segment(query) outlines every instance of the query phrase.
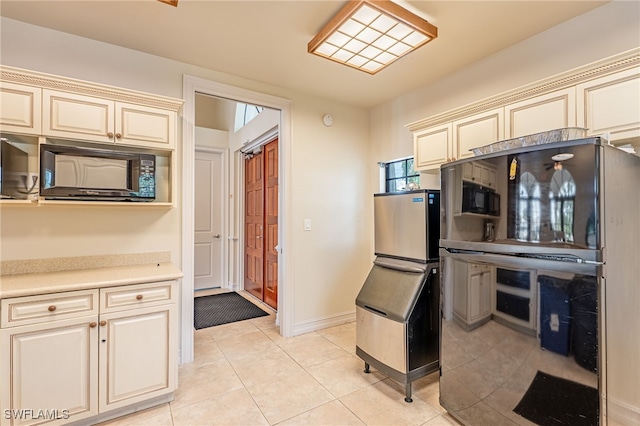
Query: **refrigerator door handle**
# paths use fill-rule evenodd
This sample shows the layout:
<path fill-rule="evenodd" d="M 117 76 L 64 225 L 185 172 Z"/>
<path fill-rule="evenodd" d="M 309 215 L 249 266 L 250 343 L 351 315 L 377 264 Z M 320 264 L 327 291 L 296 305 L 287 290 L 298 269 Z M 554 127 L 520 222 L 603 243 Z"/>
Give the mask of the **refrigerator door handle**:
<path fill-rule="evenodd" d="M 583 259 L 576 261 L 570 261 L 554 260 L 553 256 L 545 257 L 524 257 L 516 255 L 473 251 L 466 251 L 455 249 L 440 248 L 440 258 L 447 257 L 468 262 L 481 263 L 493 265 L 526 269 L 536 269 L 560 271 L 579 274 L 592 275 L 596 273 L 597 269 L 602 267 L 602 262 L 587 261 Z"/>

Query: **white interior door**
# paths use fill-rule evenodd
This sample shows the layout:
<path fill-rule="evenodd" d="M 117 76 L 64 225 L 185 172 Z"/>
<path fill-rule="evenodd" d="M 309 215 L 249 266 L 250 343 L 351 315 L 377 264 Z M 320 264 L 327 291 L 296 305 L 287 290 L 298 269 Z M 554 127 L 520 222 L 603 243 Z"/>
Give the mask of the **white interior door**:
<path fill-rule="evenodd" d="M 223 172 L 222 153 L 195 150 L 195 174 L 194 203 L 195 207 L 194 218 L 195 237 L 194 254 L 194 290 L 223 287 L 223 240 L 224 236 L 223 215 L 223 189 L 224 179 Z"/>

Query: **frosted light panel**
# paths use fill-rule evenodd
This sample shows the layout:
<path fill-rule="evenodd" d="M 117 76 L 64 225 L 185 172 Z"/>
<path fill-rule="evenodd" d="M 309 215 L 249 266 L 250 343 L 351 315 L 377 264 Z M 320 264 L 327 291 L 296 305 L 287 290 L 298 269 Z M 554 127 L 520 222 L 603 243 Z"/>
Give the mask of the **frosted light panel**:
<path fill-rule="evenodd" d="M 346 16 L 345 21 L 338 25 L 334 32 L 316 44 L 309 51 L 318 55 L 366 72 L 373 73 L 403 56 L 413 49 L 421 46 L 436 36 L 438 30 L 420 18 L 414 17 L 433 29 L 433 34 L 426 34 L 426 30 L 408 25 L 390 14 L 369 5 L 365 2 L 358 7 L 350 16 Z M 315 38 L 310 44 L 315 43 Z"/>

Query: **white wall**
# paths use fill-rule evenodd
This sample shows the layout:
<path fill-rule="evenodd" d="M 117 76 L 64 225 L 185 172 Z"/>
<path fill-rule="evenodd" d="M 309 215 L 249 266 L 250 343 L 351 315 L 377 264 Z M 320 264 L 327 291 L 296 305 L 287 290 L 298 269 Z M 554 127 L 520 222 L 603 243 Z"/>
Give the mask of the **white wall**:
<path fill-rule="evenodd" d="M 353 313 L 355 297 L 370 267 L 372 222 L 366 212 L 371 209 L 370 196 L 362 186 L 367 180 L 365 165 L 370 163 L 368 143 L 369 117 L 365 110 L 158 57 L 26 24 L 1 17 L 0 26 L 1 64 L 174 97 L 182 98 L 182 79 L 185 74 L 293 100 L 292 164 L 290 172 L 293 208 L 293 245 L 284 255 L 295 263 L 292 290 L 294 297 L 294 325 Z M 171 251 L 173 261 L 180 264 L 180 207 L 169 210 L 136 210 L 120 208 L 1 208 L 1 259 L 41 258 L 92 254 Z M 327 111 L 334 116 L 336 123 L 331 129 L 322 126 L 321 117 Z M 314 229 L 309 232 L 302 231 L 303 217 L 313 218 Z"/>

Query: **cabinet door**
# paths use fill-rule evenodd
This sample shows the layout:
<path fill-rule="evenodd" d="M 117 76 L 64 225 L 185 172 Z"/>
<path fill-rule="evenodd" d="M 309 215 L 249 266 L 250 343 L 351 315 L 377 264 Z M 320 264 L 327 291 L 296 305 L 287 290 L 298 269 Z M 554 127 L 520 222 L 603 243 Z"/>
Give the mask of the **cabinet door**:
<path fill-rule="evenodd" d="M 97 359 L 98 330 L 96 326 L 97 316 L 93 316 L 11 328 L 0 330 L 1 353 L 0 374 L 0 405 L 3 411 L 0 420 L 1 425 L 19 425 L 40 424 L 44 418 L 48 419 L 47 424 L 55 425 L 86 418 L 98 414 Z M 5 410 L 24 410 L 23 412 L 10 411 L 13 415 L 7 416 Z M 27 410 L 49 410 L 41 412 Z"/>
<path fill-rule="evenodd" d="M 115 103 L 116 116 L 115 121 L 115 141 L 119 144 L 123 144 L 156 148 L 173 149 L 175 146 L 175 131 L 176 113 L 172 111 L 138 105 L 122 103 Z"/>
<path fill-rule="evenodd" d="M 482 169 L 482 173 L 481 180 L 482 184 L 488 187 L 495 189 L 497 185 L 497 174 L 496 170 L 490 167 L 483 167 Z"/>
<path fill-rule="evenodd" d="M 414 134 L 414 168 L 421 171 L 439 169 L 440 165 L 452 160 L 457 154 L 457 152 L 453 153 L 452 140 L 452 126 L 449 122 L 448 124 L 443 125 L 419 131 Z"/>
<path fill-rule="evenodd" d="M 587 135 L 595 135 L 609 132 L 611 141 L 636 137 L 640 137 L 640 67 L 631 69 L 583 83 L 577 86 L 577 126 L 589 129 Z"/>
<path fill-rule="evenodd" d="M 457 159 L 460 159 L 473 156 L 472 149 L 478 147 L 490 144 L 500 140 L 504 139 L 504 112 L 503 108 L 498 108 L 458 120 L 453 122 L 453 144 L 457 153 Z"/>
<path fill-rule="evenodd" d="M 101 412 L 120 407 L 172 392 L 176 389 L 177 347 L 177 328 L 174 304 L 164 306 L 138 309 L 108 314 L 100 316 L 100 363 L 99 367 L 100 395 L 99 408 Z"/>
<path fill-rule="evenodd" d="M 468 280 L 469 290 L 469 323 L 484 319 L 491 314 L 491 288 L 492 282 L 490 269 L 486 266 L 471 264 L 469 268 L 469 276 Z"/>
<path fill-rule="evenodd" d="M 39 135 L 41 132 L 41 113 L 42 91 L 40 88 L 26 86 L 5 82 L 0 82 L 0 129 L 1 131 Z"/>
<path fill-rule="evenodd" d="M 43 93 L 43 134 L 47 136 L 67 138 L 107 143 L 114 143 L 114 102 L 98 98 L 62 92 L 58 92 L 45 89 Z"/>
<path fill-rule="evenodd" d="M 492 300 L 491 293 L 492 295 L 492 282 L 493 284 L 491 269 L 483 271 L 480 278 L 480 300 L 479 313 L 481 318 L 486 318 L 491 314 L 492 306 L 491 304 Z"/>
<path fill-rule="evenodd" d="M 572 127 L 576 126 L 575 87 L 572 87 L 522 101 L 505 107 L 505 132 L 507 138 L 513 138 L 561 128 Z"/>

